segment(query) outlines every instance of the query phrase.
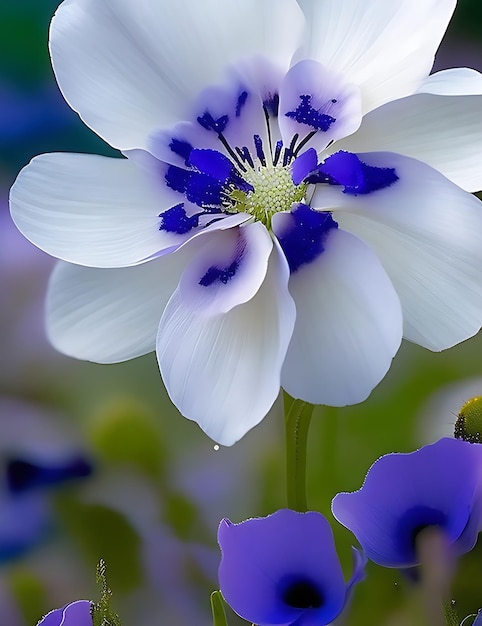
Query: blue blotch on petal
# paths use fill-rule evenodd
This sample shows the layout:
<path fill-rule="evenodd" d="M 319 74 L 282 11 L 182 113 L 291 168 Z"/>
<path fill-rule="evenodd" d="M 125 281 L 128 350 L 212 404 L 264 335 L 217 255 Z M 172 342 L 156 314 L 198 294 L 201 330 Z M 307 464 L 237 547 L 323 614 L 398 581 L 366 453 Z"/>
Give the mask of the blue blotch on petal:
<path fill-rule="evenodd" d="M 167 210 L 159 215 L 161 219 L 161 224 L 158 230 L 180 234 L 184 234 L 198 226 L 199 220 L 199 215 L 187 216 L 183 202 Z"/>
<path fill-rule="evenodd" d="M 187 199 L 191 202 L 201 207 L 216 206 L 220 206 L 224 195 L 224 184 L 215 178 L 201 172 L 192 171 L 190 174 L 186 187 L 185 194 Z"/>
<path fill-rule="evenodd" d="M 170 164 L 165 175 L 165 180 L 168 187 L 180 193 L 185 193 L 189 179 L 191 174 L 190 171 L 184 169 Z"/>
<path fill-rule="evenodd" d="M 170 143 L 169 142 L 169 147 L 171 151 L 180 156 L 184 159 L 185 164 L 188 165 L 189 156 L 192 150 L 193 150 L 193 146 L 189 142 L 182 140 L 177 139 L 173 137 Z"/>
<path fill-rule="evenodd" d="M 343 192 L 352 195 L 366 195 L 393 185 L 399 178 L 394 168 L 382 168 L 368 165 L 361 161 L 357 155 L 346 151 L 340 151 L 331 155 L 318 167 L 318 172 L 307 182 L 324 182 L 333 185 L 340 185 L 344 186 Z"/>
<path fill-rule="evenodd" d="M 223 183 L 226 183 L 229 179 L 233 169 L 233 164 L 227 157 L 218 151 L 210 149 L 194 149 L 190 155 L 189 161 L 189 165 L 196 168 L 198 171 L 210 176 Z"/>
<path fill-rule="evenodd" d="M 55 485 L 71 479 L 86 477 L 92 473 L 92 466 L 84 457 L 76 457 L 63 463 L 51 464 L 41 464 L 30 460 L 16 459 L 10 460 L 7 464 L 6 473 L 7 485 L 10 492 L 16 494 L 24 492 L 35 488 L 44 487 Z"/>
<path fill-rule="evenodd" d="M 223 133 L 229 121 L 228 115 L 223 115 L 220 117 L 215 119 L 207 110 L 202 115 L 197 117 L 198 123 L 204 128 L 209 131 L 214 131 L 219 134 Z"/>
<path fill-rule="evenodd" d="M 316 211 L 304 204 L 299 204 L 297 208 L 291 211 L 291 217 L 292 223 L 290 228 L 286 229 L 284 233 L 277 237 L 287 260 L 291 273 L 295 272 L 302 266 L 310 263 L 320 256 L 324 250 L 324 243 L 330 230 L 339 226 L 333 219 L 330 213 Z"/>
<path fill-rule="evenodd" d="M 226 284 L 234 277 L 239 266 L 239 260 L 234 260 L 228 267 L 224 268 L 220 268 L 216 266 L 211 266 L 200 280 L 199 283 L 201 285 L 207 287 L 213 284 L 214 282 L 219 281 L 224 284 Z"/>
<path fill-rule="evenodd" d="M 253 187 L 243 179 L 236 169 L 232 161 L 223 154 L 215 150 L 207 149 L 196 149 L 191 152 L 189 161 L 189 165 L 195 167 L 198 171 L 211 177 L 218 181 L 224 185 L 230 184 L 245 192 L 252 191 Z"/>
<path fill-rule="evenodd" d="M 242 91 L 238 97 L 236 105 L 235 114 L 236 117 L 240 117 L 241 111 L 245 104 L 247 100 L 249 95 L 247 91 Z"/>
<path fill-rule="evenodd" d="M 312 95 L 299 95 L 301 102 L 295 110 L 285 113 L 286 117 L 293 119 L 297 122 L 308 126 L 316 130 L 326 132 L 336 120 L 336 119 L 329 115 L 322 113 L 311 106 Z"/>
<path fill-rule="evenodd" d="M 313 147 L 304 152 L 298 157 L 295 159 L 291 165 L 291 176 L 294 184 L 298 185 L 312 172 L 316 169 L 318 163 L 316 151 Z"/>

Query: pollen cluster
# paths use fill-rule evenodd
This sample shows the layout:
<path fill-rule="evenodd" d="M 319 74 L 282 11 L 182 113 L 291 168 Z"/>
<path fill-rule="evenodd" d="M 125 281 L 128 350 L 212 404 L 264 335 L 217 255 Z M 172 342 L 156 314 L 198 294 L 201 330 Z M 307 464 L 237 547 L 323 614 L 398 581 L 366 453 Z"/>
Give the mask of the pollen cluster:
<path fill-rule="evenodd" d="M 236 209 L 240 212 L 246 212 L 251 214 L 258 220 L 262 222 L 269 228 L 272 215 L 281 211 L 288 211 L 294 203 L 303 201 L 307 184 L 295 185 L 292 180 L 291 173 L 288 167 L 267 166 L 256 169 L 251 169 L 242 176 L 255 190 L 246 193 L 238 191 L 232 192 L 232 198 L 236 204 Z"/>

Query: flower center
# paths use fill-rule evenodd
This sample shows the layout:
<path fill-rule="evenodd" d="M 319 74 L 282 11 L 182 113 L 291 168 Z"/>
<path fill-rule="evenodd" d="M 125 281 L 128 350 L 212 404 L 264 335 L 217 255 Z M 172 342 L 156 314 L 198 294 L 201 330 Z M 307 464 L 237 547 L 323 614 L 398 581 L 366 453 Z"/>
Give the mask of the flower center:
<path fill-rule="evenodd" d="M 298 609 L 315 609 L 320 608 L 323 604 L 323 597 L 317 586 L 310 580 L 302 578 L 303 579 L 291 581 L 282 591 L 282 599 L 290 607 Z"/>
<path fill-rule="evenodd" d="M 268 165 L 257 170 L 250 168 L 242 177 L 254 190 L 245 192 L 237 189 L 231 192 L 230 197 L 234 202 L 236 211 L 249 213 L 268 227 L 270 227 L 272 217 L 276 212 L 289 211 L 293 203 L 298 203 L 302 201 L 305 195 L 307 185 L 303 183 L 299 185 L 295 185 L 288 167 Z"/>

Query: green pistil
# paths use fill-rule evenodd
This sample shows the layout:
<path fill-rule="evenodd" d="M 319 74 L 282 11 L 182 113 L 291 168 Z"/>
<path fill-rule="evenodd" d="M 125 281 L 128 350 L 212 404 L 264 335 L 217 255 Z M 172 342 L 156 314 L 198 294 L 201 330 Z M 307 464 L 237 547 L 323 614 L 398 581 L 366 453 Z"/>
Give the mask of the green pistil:
<path fill-rule="evenodd" d="M 293 183 L 290 170 L 286 167 L 267 166 L 261 167 L 257 170 L 251 169 L 244 174 L 244 178 L 255 190 L 251 192 L 233 191 L 230 196 L 235 203 L 237 212 L 245 212 L 250 214 L 270 229 L 272 216 L 281 211 L 288 211 L 293 203 L 299 203 L 304 199 L 307 185 L 303 183 L 297 186 Z"/>

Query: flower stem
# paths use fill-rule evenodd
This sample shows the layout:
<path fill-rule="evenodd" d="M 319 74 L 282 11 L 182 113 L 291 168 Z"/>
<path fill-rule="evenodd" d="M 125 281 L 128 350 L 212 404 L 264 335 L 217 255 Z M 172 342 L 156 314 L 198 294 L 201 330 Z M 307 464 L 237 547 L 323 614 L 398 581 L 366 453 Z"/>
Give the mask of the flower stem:
<path fill-rule="evenodd" d="M 291 398 L 288 394 L 284 394 L 285 408 L 286 452 L 287 494 L 288 507 L 297 511 L 303 512 L 308 511 L 306 495 L 306 461 L 307 439 L 309 428 L 314 406 L 304 401 Z"/>
<path fill-rule="evenodd" d="M 455 607 L 454 602 L 450 601 L 443 601 L 442 605 L 446 623 L 447 626 L 459 626 L 459 619 L 457 611 Z"/>

